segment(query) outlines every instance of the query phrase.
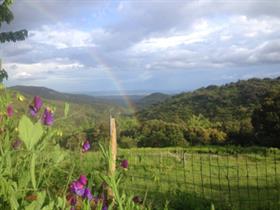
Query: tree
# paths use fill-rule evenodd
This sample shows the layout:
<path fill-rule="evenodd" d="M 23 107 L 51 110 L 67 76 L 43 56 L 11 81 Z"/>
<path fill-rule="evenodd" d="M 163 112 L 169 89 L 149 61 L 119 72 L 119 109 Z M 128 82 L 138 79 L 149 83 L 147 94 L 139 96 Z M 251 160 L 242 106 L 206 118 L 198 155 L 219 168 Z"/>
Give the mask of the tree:
<path fill-rule="evenodd" d="M 140 135 L 139 139 L 138 146 L 151 147 L 159 147 L 178 146 L 185 146 L 187 143 L 185 139 L 184 138 L 184 128 L 177 124 L 173 123 L 169 123 L 159 120 L 151 120 L 144 123 L 143 123 L 139 130 L 139 135 Z"/>
<path fill-rule="evenodd" d="M 187 121 L 184 135 L 186 140 L 190 142 L 192 145 L 201 144 L 219 144 L 224 143 L 227 137 L 227 134 L 221 130 L 220 131 L 221 124 L 217 122 L 210 122 L 210 120 L 209 119 L 204 117 L 203 115 L 199 114 L 198 116 L 194 115 L 190 116 L 192 117 Z"/>
<path fill-rule="evenodd" d="M 258 143 L 265 146 L 269 146 L 276 147 L 280 148 L 280 141 L 279 136 L 280 138 L 280 96 L 279 91 L 278 93 L 267 96 L 262 103 L 260 107 L 255 109 L 252 116 L 252 124 L 255 130 L 257 143 Z"/>
<path fill-rule="evenodd" d="M 14 42 L 24 40 L 28 35 L 28 34 L 27 30 L 23 29 L 24 30 L 21 30 L 13 32 L 12 31 L 6 32 L 0 32 L 0 43 L 10 42 L 10 41 Z M 9 8 L 11 5 L 13 1 L 11 0 L 4 0 L 2 4 L 0 6 L 0 29 L 2 25 L 2 23 L 6 22 L 8 24 L 12 23 L 11 22 L 14 18 L 13 14 Z M 8 75 L 6 71 L 3 68 L 2 70 L 1 61 L 0 59 L 0 83 L 2 83 L 4 79 L 8 79 Z"/>

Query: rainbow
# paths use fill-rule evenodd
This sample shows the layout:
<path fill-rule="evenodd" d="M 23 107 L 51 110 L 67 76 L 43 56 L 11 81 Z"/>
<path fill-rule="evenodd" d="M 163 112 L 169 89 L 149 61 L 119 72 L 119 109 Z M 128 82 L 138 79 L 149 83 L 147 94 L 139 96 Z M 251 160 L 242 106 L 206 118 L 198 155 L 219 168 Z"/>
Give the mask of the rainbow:
<path fill-rule="evenodd" d="M 113 83 L 115 87 L 119 93 L 122 97 L 130 112 L 134 113 L 136 109 L 135 106 L 128 96 L 123 87 L 121 83 L 121 81 L 115 74 L 109 64 L 106 63 L 97 53 L 93 51 L 94 52 L 89 52 L 89 54 L 96 62 L 97 63 L 103 67 L 103 69 L 108 77 Z M 38 11 L 43 14 L 51 20 L 55 22 L 59 22 L 59 19 L 53 14 L 52 14 L 48 11 L 41 5 L 39 4 L 35 1 L 24 1 L 24 3 L 28 4 L 28 6 Z"/>
<path fill-rule="evenodd" d="M 135 112 L 136 109 L 135 106 L 125 91 L 121 83 L 121 81 L 115 74 L 111 67 L 94 51 L 91 53 L 88 54 L 97 62 L 95 63 L 97 63 L 103 67 L 103 69 L 108 77 L 113 83 L 115 87 L 119 93 L 122 97 L 128 108 L 130 112 Z"/>

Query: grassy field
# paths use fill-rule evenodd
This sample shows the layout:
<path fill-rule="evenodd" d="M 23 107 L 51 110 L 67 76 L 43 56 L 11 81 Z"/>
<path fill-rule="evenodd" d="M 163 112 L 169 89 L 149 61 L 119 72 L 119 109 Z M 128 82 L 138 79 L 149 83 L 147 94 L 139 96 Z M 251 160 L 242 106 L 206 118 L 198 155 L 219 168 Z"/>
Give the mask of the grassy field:
<path fill-rule="evenodd" d="M 216 209 L 280 209 L 280 150 L 275 149 L 255 148 L 225 147 L 190 147 L 188 148 L 174 148 L 154 149 L 150 148 L 140 149 L 120 149 L 118 152 L 118 159 L 129 159 L 129 168 L 125 173 L 122 189 L 128 192 L 145 197 L 147 201 L 154 200 L 157 208 L 162 209 L 168 199 L 170 209 L 210 209 L 211 202 L 215 205 Z M 79 159 L 76 159 L 79 170 L 94 174 L 95 169 L 104 167 L 100 153 L 96 152 L 91 152 Z"/>

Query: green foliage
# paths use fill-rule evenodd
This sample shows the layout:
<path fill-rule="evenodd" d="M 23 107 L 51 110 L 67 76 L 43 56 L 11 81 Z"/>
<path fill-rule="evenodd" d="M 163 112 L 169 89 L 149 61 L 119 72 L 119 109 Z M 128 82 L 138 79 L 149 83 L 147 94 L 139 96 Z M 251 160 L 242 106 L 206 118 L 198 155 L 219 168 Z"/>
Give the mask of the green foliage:
<path fill-rule="evenodd" d="M 0 35 L 0 42 L 2 43 L 6 42 L 10 42 L 13 41 L 11 42 L 21 41 L 26 39 L 28 35 L 28 31 L 24 29 L 22 30 L 21 30 L 14 32 L 1 32 Z"/>
<path fill-rule="evenodd" d="M 45 200 L 46 194 L 45 192 L 39 192 L 37 195 L 37 199 L 29 205 L 27 206 L 26 206 L 25 210 L 28 210 L 41 209 Z"/>
<path fill-rule="evenodd" d="M 226 133 L 215 128 L 210 128 L 206 129 L 201 127 L 190 127 L 192 128 L 187 128 L 185 132 L 185 137 L 192 145 L 203 144 L 220 144 L 225 142 L 227 136 Z"/>
<path fill-rule="evenodd" d="M 0 83 L 2 83 L 5 78 L 7 80 L 8 79 L 8 75 L 6 71 L 4 69 L 0 69 Z M 0 68 L 1 66 L 1 59 L 0 61 Z"/>
<path fill-rule="evenodd" d="M 24 115 L 23 115 L 19 123 L 19 135 L 20 139 L 24 142 L 25 145 L 28 150 L 32 150 L 41 138 L 43 134 L 43 130 L 42 126 L 40 122 L 38 122 L 35 124 L 33 124 L 31 120 L 27 117 Z"/>
<path fill-rule="evenodd" d="M 184 138 L 184 128 L 176 124 L 172 123 L 167 123 L 163 121 L 157 120 L 150 120 L 152 121 L 147 121 L 143 124 L 141 126 L 138 132 L 139 138 L 139 146 L 159 147 L 178 146 L 183 146 L 187 144 L 187 143 Z"/>
<path fill-rule="evenodd" d="M 266 146 L 275 146 L 280 148 L 280 143 L 279 139 L 280 133 L 280 97 L 279 92 L 275 94 L 272 94 L 266 97 L 259 108 L 256 108 L 253 114 L 252 119 L 252 123 L 254 127 L 256 133 L 256 137 L 259 144 Z"/>
<path fill-rule="evenodd" d="M 137 140 L 129 136 L 123 136 L 121 137 L 120 137 L 118 145 L 119 146 L 122 148 L 133 148 L 137 147 L 137 142 L 138 144 Z"/>
<path fill-rule="evenodd" d="M 151 208 L 146 208 L 144 204 L 143 205 L 143 206 L 136 204 L 133 200 L 133 196 L 128 196 L 126 192 L 121 192 L 120 187 L 122 183 L 123 176 L 122 171 L 116 171 L 115 173 L 107 175 L 101 174 L 101 177 L 108 186 L 112 191 L 113 196 L 114 194 L 114 198 L 109 208 L 110 209 L 116 208 L 118 210 L 148 210 Z M 110 148 L 107 151 L 100 143 L 100 149 L 102 153 L 103 157 L 107 163 L 107 167 L 112 165 L 112 160 Z"/>
<path fill-rule="evenodd" d="M 1 32 L 0 35 L 0 41 L 1 43 L 8 42 L 12 41 L 13 42 L 24 40 L 28 35 L 28 34 L 27 30 L 23 29 L 25 30 L 21 30 L 14 32 Z M 14 18 L 14 17 L 10 9 L 8 8 L 11 6 L 12 2 L 11 0 L 4 0 L 4 1 L 0 6 L 0 28 L 2 22 L 6 22 L 8 25 Z"/>
<path fill-rule="evenodd" d="M 160 119 L 165 121 L 176 122 L 186 121 L 191 118 L 192 115 L 197 115 L 201 114 L 212 121 L 225 122 L 233 120 L 238 120 L 250 117 L 254 109 L 259 106 L 260 102 L 267 92 L 271 91 L 280 92 L 280 78 L 276 79 L 252 79 L 245 81 L 237 81 L 239 82 L 214 87 L 210 86 L 205 88 L 201 88 L 192 92 L 188 92 L 176 95 L 165 101 L 159 104 L 157 104 L 139 112 L 138 117 L 142 120 Z"/>
<path fill-rule="evenodd" d="M 201 114 L 197 115 L 199 116 L 194 115 L 193 114 L 189 120 L 188 120 L 186 124 L 187 124 L 187 127 L 192 128 L 196 128 L 198 127 L 208 129 L 206 128 L 211 128 L 213 126 L 211 122 Z"/>
<path fill-rule="evenodd" d="M 165 200 L 169 201 L 168 209 L 173 210 L 179 210 L 184 209 L 193 210 L 202 209 L 209 210 L 212 202 L 215 206 L 216 210 L 229 210 L 244 209 L 248 210 L 267 209 L 277 209 L 279 193 L 277 191 L 279 184 L 276 180 L 280 174 L 280 167 L 279 162 L 280 149 L 270 149 L 263 147 L 211 146 L 194 146 L 182 148 L 145 148 L 125 149 L 119 150 L 119 155 L 127 158 L 130 164 L 124 178 L 125 182 L 122 188 L 131 193 L 137 192 L 142 198 L 148 190 L 148 199 L 152 199 L 155 209 L 164 209 Z M 271 204 L 268 204 L 267 199 L 272 199 Z M 258 190 L 256 187 L 256 180 L 258 180 Z"/>
<path fill-rule="evenodd" d="M 78 151 L 71 153 L 64 150 L 57 144 L 58 140 L 56 134 L 59 132 L 53 127 L 42 126 L 41 117 L 42 111 L 38 112 L 36 116 L 31 119 L 23 114 L 18 121 L 17 115 L 8 116 L 5 112 L 8 104 L 11 104 L 12 97 L 6 89 L 1 89 L 0 102 L 0 119 L 1 121 L 0 132 L 0 209 L 11 209 L 15 210 L 22 209 L 29 210 L 34 209 L 51 210 L 66 209 L 70 208 L 66 198 L 67 193 L 69 193 L 69 183 L 75 173 L 81 174 L 85 172 L 85 168 L 82 168 L 83 155 L 80 151 L 81 145 L 77 146 Z M 105 165 L 98 171 L 94 169 L 94 174 L 97 174 L 102 181 L 114 189 L 115 199 L 109 202 L 109 209 L 114 210 L 140 210 L 149 209 L 141 205 L 137 204 L 132 200 L 133 196 L 121 191 L 119 187 L 121 183 L 122 173 L 117 173 L 111 176 L 103 175 L 104 166 L 109 166 Z M 62 118 L 60 119 L 55 115 L 58 122 L 62 119 L 67 120 L 69 111 L 70 114 L 69 105 L 65 104 L 61 109 L 57 109 L 53 106 L 53 110 L 60 111 Z M 85 199 L 81 199 L 81 209 L 88 210 L 92 210 L 92 204 Z M 106 161 L 111 160 L 109 152 L 101 146 L 101 150 L 105 155 Z M 101 210 L 103 206 L 99 203 L 94 208 Z M 94 180 L 89 181 L 91 188 Z M 15 138 L 17 143 L 23 142 L 15 146 Z M 50 107 L 44 101 L 44 106 Z M 11 94 L 18 97 L 18 94 Z M 93 164 L 96 166 L 99 162 Z M 89 166 L 88 170 L 91 171 Z"/>
<path fill-rule="evenodd" d="M 147 108 L 155 104 L 157 104 L 166 100 L 170 98 L 170 96 L 166 94 L 158 93 L 153 93 L 151 94 L 147 96 L 146 96 L 138 101 L 137 102 L 136 104 L 138 108 L 143 109 L 143 108 Z"/>
<path fill-rule="evenodd" d="M 69 111 L 70 106 L 68 102 L 67 104 L 65 101 L 64 112 L 64 117 L 67 118 Z"/>
<path fill-rule="evenodd" d="M 185 134 L 184 132 L 185 137 L 192 145 L 201 144 L 219 144 L 223 143 L 226 139 L 227 138 L 227 134 L 221 130 L 220 125 L 219 123 L 212 123 L 206 118 L 200 114 L 200 115 L 196 116 L 194 115 L 187 121 L 186 125 Z"/>
<path fill-rule="evenodd" d="M 130 148 L 137 147 L 138 139 L 138 130 L 140 126 L 140 125 L 137 119 L 133 117 L 123 116 L 121 116 L 117 118 L 117 127 L 119 143 L 119 146 L 123 148 Z"/>
<path fill-rule="evenodd" d="M 62 207 L 55 199 L 50 197 L 50 189 L 45 188 L 45 191 L 38 191 L 46 186 L 47 181 L 48 182 L 61 161 L 63 160 L 63 152 L 56 147 L 54 139 L 50 140 L 52 136 L 52 132 L 42 127 L 40 121 L 34 124 L 28 117 L 24 115 L 18 120 L 14 115 L 9 117 L 5 115 L 7 105 L 11 103 L 11 97 L 4 88 L 0 96 L 0 117 L 1 119 L 0 134 L 0 199 L 1 209 L 54 209 Z M 34 196 L 38 199 L 29 202 L 25 199 L 30 195 Z"/>
<path fill-rule="evenodd" d="M 253 126 L 251 122 L 252 115 L 254 110 L 261 106 L 261 102 L 268 92 L 280 92 L 280 78 L 274 79 L 252 79 L 245 81 L 241 81 L 220 86 L 210 86 L 193 91 L 176 95 L 160 103 L 156 104 L 138 112 L 137 116 L 143 124 L 147 121 L 156 119 L 170 123 L 170 122 L 182 125 L 186 128 L 185 136 L 186 140 L 194 144 L 204 143 L 205 144 L 217 144 L 224 143 L 245 145 L 260 144 L 260 138 L 265 139 L 265 135 L 259 134 L 258 141 L 254 141 L 254 133 Z M 274 140 L 274 143 L 261 144 L 269 146 L 279 146 Z M 275 137 L 279 134 L 275 130 L 270 130 Z M 262 140 L 266 142 L 271 140 Z M 270 127 L 268 122 L 267 126 Z"/>
<path fill-rule="evenodd" d="M 0 6 L 0 28 L 2 23 L 2 22 L 6 22 L 8 24 L 12 21 L 14 17 L 13 16 L 12 12 L 10 11 L 9 7 L 12 3 L 12 0 L 4 0 L 2 4 Z"/>

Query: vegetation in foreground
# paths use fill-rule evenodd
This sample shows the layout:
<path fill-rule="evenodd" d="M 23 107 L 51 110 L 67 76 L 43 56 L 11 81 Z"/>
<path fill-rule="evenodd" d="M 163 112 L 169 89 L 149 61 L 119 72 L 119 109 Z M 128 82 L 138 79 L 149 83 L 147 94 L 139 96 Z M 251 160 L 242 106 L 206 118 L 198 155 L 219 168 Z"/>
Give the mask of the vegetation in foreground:
<path fill-rule="evenodd" d="M 108 154 L 104 148 L 101 152 L 88 152 L 91 146 L 96 147 L 89 141 L 84 139 L 82 144 L 73 151 L 64 149 L 59 145 L 61 134 L 53 125 L 57 116 L 53 110 L 42 102 L 39 96 L 33 98 L 33 102 L 27 107 L 29 118 L 25 115 L 18 120 L 13 107 L 10 103 L 10 94 L 3 88 L 1 94 L 1 179 L 1 204 L 3 209 L 58 209 L 62 208 L 83 209 L 101 209 L 107 207 L 118 209 L 142 209 L 146 208 L 163 209 L 209 209 L 211 205 L 218 209 L 256 209 L 260 208 L 277 209 L 279 198 L 279 157 L 280 153 L 278 149 L 261 148 L 224 147 L 215 146 L 209 147 L 196 147 L 155 149 L 155 148 L 119 149 L 119 161 L 128 160 L 118 164 L 121 172 L 112 177 L 105 175 L 109 159 Z M 114 201 L 105 197 L 106 186 L 112 186 L 117 197 Z M 62 119 L 67 118 L 69 113 L 69 106 L 66 102 Z M 23 99 L 18 94 L 18 100 Z M 123 171 L 122 168 L 129 168 Z"/>
<path fill-rule="evenodd" d="M 35 96 L 32 103 L 28 106 L 28 115 L 21 116 L 19 120 L 14 114 L 15 110 L 10 103 L 10 96 L 1 84 L 0 105 L 0 118 L 1 124 L 0 131 L 0 162 L 1 166 L 0 175 L 0 201 L 1 209 L 17 209 L 36 210 L 41 209 L 45 210 L 62 209 L 98 209 L 96 210 L 117 209 L 121 210 L 128 209 L 147 209 L 144 204 L 140 204 L 137 200 L 120 190 L 120 186 L 122 178 L 122 171 L 107 175 L 105 170 L 111 163 L 110 153 L 100 145 L 103 156 L 102 162 L 104 163 L 102 169 L 93 171 L 96 174 L 84 173 L 74 168 L 85 161 L 84 156 L 91 146 L 88 140 L 84 140 L 80 150 L 72 154 L 60 148 L 58 141 L 61 135 L 59 131 L 52 127 L 54 120 L 54 110 L 44 104 L 39 96 Z M 69 110 L 69 104 L 65 104 L 63 119 L 67 117 Z M 127 169 L 128 165 L 127 159 L 122 161 L 121 168 Z M 106 192 L 109 187 L 112 191 L 114 198 L 110 197 Z M 19 100 L 23 100 L 23 96 L 18 96 Z M 80 162 L 75 162 L 78 158 Z"/>

